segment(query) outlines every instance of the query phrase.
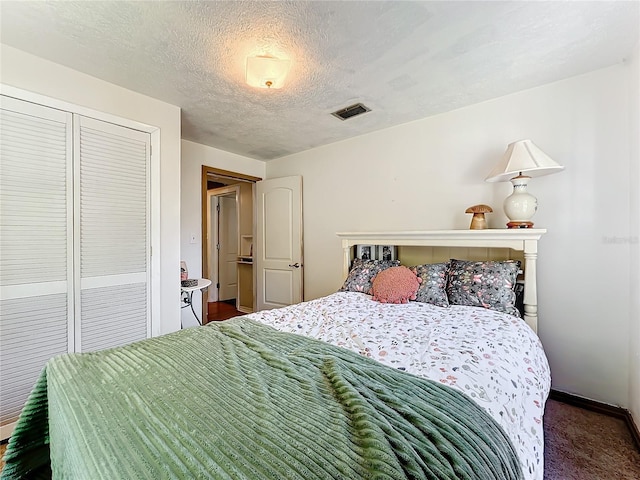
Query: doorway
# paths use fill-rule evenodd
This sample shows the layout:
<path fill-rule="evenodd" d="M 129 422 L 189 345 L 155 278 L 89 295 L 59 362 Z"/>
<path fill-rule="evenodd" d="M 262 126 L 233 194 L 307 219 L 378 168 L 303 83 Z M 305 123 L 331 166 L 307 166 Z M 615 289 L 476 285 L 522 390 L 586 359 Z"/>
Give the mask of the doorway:
<path fill-rule="evenodd" d="M 254 284 L 253 274 L 246 276 L 247 269 L 252 271 L 252 265 L 247 265 L 245 256 L 240 262 L 239 257 L 243 255 L 239 249 L 253 237 L 254 222 L 253 217 L 253 186 L 260 178 L 205 166 L 202 166 L 202 183 L 201 187 L 202 197 L 202 277 L 213 280 L 208 295 L 203 295 L 202 314 L 203 324 L 213 320 L 221 320 L 252 311 L 245 308 L 247 300 L 239 297 L 251 296 L 249 303 L 253 306 Z"/>
<path fill-rule="evenodd" d="M 212 286 L 209 290 L 208 302 L 224 302 L 235 305 L 238 286 L 237 278 L 238 278 L 237 268 L 239 236 L 238 219 L 238 210 L 239 186 L 229 186 L 208 190 L 207 194 L 209 199 L 208 204 L 209 231 L 207 237 L 207 246 L 209 254 L 209 269 Z"/>

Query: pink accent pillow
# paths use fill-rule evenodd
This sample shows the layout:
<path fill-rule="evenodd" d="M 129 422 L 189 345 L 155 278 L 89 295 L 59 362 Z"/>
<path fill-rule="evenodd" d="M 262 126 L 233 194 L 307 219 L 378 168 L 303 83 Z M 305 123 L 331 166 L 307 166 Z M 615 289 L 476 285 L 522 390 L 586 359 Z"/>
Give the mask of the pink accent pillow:
<path fill-rule="evenodd" d="M 413 272 L 408 268 L 404 266 L 398 266 L 389 268 L 378 273 L 374 279 L 372 289 L 373 299 L 382 303 L 392 303 L 394 304 L 407 303 L 411 300 L 415 300 L 417 291 L 422 280 Z"/>

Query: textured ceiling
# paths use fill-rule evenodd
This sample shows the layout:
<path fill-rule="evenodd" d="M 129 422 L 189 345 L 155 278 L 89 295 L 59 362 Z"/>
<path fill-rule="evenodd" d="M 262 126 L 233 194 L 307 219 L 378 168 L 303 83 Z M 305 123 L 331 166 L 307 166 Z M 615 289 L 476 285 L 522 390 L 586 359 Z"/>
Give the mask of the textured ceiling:
<path fill-rule="evenodd" d="M 268 160 L 425 117 L 618 63 L 630 54 L 639 37 L 639 1 L 530 1 L 526 2 L 472 1 L 266 1 L 114 1 L 46 2 L 2 0 L 0 4 L 1 42 L 182 108 L 182 138 L 257 159 Z M 244 83 L 246 57 L 260 54 L 291 58 L 292 64 L 285 88 L 279 90 L 254 89 Z M 332 111 L 357 102 L 365 103 L 372 111 L 344 122 L 330 115 Z"/>

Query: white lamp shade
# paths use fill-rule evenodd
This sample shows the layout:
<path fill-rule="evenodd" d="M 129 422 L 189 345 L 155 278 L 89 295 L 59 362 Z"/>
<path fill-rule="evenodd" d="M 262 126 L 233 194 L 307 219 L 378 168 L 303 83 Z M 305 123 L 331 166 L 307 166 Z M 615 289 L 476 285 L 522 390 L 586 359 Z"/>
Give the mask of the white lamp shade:
<path fill-rule="evenodd" d="M 290 60 L 281 59 L 265 56 L 247 57 L 246 76 L 246 83 L 252 86 L 262 88 L 278 89 L 282 87 L 289 70 L 290 64 Z"/>
<path fill-rule="evenodd" d="M 509 144 L 506 151 L 498 164 L 487 177 L 484 181 L 493 182 L 507 181 L 520 174 L 532 177 L 540 176 L 558 172 L 565 169 L 549 157 L 530 140 L 526 139 Z"/>

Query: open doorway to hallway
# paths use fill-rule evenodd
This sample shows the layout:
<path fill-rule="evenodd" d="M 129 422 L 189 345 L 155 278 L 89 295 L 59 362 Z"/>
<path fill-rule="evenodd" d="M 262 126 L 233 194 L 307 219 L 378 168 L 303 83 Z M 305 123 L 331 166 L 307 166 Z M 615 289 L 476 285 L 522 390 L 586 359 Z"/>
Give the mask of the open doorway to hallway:
<path fill-rule="evenodd" d="M 237 266 L 238 256 L 239 217 L 238 204 L 240 188 L 236 184 L 207 190 L 208 200 L 207 204 L 209 229 L 207 237 L 208 249 L 209 274 L 213 284 L 213 288 L 209 288 L 208 302 L 225 302 L 235 305 L 237 299 L 238 283 L 238 270 Z"/>
<path fill-rule="evenodd" d="M 216 320 L 222 320 L 253 311 L 255 284 L 252 254 L 254 223 L 253 212 L 254 185 L 260 178 L 223 170 L 202 166 L 202 232 L 203 236 L 202 255 L 203 277 L 213 280 L 208 295 L 203 296 L 202 312 L 203 324 Z"/>

